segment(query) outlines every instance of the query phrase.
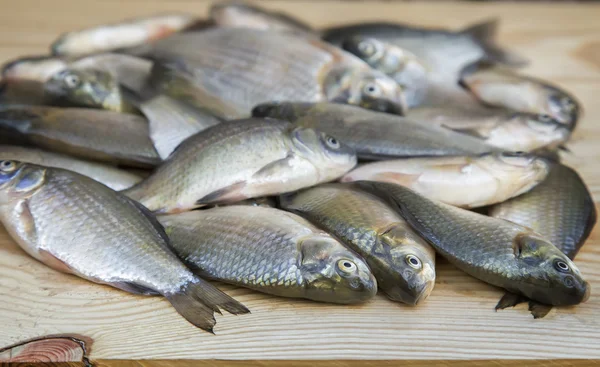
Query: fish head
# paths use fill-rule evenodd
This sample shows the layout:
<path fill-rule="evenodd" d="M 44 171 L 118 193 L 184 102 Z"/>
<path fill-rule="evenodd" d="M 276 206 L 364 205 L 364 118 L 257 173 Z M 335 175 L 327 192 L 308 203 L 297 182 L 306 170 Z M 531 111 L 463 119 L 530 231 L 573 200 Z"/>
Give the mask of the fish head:
<path fill-rule="evenodd" d="M 389 255 L 391 260 L 388 264 L 393 267 L 393 271 L 384 271 L 386 277 L 378 276 L 380 289 L 384 289 L 390 299 L 413 305 L 417 305 L 428 297 L 434 287 L 435 281 L 435 255 L 433 251 L 428 252 L 423 248 L 423 244 L 417 244 L 413 239 L 408 237 L 406 229 L 395 225 L 379 237 L 377 245 L 383 249 L 389 249 Z M 388 251 L 382 251 L 383 254 Z"/>
<path fill-rule="evenodd" d="M 532 233 L 518 236 L 515 242 L 515 254 L 524 275 L 519 290 L 528 297 L 546 304 L 559 306 L 564 305 L 575 305 L 586 301 L 589 297 L 591 287 L 583 278 L 579 270 L 571 260 L 555 246 L 538 235 Z"/>
<path fill-rule="evenodd" d="M 294 153 L 308 161 L 314 166 L 322 180 L 330 181 L 339 177 L 353 168 L 357 162 L 356 152 L 350 147 L 338 139 L 322 132 L 310 128 L 296 127 L 290 130 L 290 136 L 293 146 Z"/>
<path fill-rule="evenodd" d="M 89 69 L 77 69 L 67 68 L 53 75 L 44 85 L 45 93 L 54 98 L 59 99 L 78 106 L 97 108 L 104 108 L 112 110 L 117 110 L 120 105 L 120 93 L 119 86 L 112 74 L 104 71 Z"/>
<path fill-rule="evenodd" d="M 371 66 L 377 68 L 385 63 L 386 51 L 386 45 L 382 42 L 374 38 L 359 36 L 354 36 L 343 41 L 342 48 L 347 51 L 358 57 Z"/>
<path fill-rule="evenodd" d="M 301 239 L 299 243 L 301 256 L 300 270 L 305 281 L 304 287 L 306 298 L 327 302 L 333 300 L 337 303 L 353 303 L 365 301 L 373 297 L 377 291 L 377 282 L 364 260 L 331 237 L 324 235 L 314 235 Z"/>
<path fill-rule="evenodd" d="M 523 152 L 503 152 L 499 153 L 485 153 L 477 157 L 475 164 L 484 171 L 499 179 L 502 178 L 509 178 L 513 186 L 519 185 L 523 186 L 523 192 L 528 190 L 538 183 L 544 180 L 550 171 L 550 166 L 547 160 L 541 157 Z"/>
<path fill-rule="evenodd" d="M 0 160 L 0 205 L 31 196 L 44 182 L 46 169 L 44 167 L 13 160 Z"/>
<path fill-rule="evenodd" d="M 355 60 L 361 64 L 332 71 L 325 80 L 323 88 L 327 97 L 330 102 L 356 105 L 364 108 L 382 112 L 403 115 L 407 109 L 407 102 L 403 89 L 396 81 L 379 71 L 371 68 L 359 60 Z"/>
<path fill-rule="evenodd" d="M 505 124 L 501 124 L 507 132 L 509 134 L 527 138 L 532 149 L 537 149 L 542 147 L 551 148 L 555 148 L 566 141 L 570 138 L 571 131 L 563 124 L 549 115 L 543 114 L 535 114 L 516 112 L 509 117 Z"/>
<path fill-rule="evenodd" d="M 572 130 L 577 122 L 578 118 L 581 113 L 581 107 L 576 99 L 561 89 L 546 85 L 544 88 L 545 96 L 544 94 L 545 104 L 541 108 L 542 112 L 550 116 Z"/>

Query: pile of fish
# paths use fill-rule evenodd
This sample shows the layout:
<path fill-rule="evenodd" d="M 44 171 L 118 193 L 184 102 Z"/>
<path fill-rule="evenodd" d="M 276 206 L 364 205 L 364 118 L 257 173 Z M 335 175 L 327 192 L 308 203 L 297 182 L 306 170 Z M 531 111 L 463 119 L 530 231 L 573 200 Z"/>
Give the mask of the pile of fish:
<path fill-rule="evenodd" d="M 597 209 L 581 177 L 559 159 L 580 115 L 580 106 L 567 91 L 517 71 L 526 61 L 494 43 L 497 22 L 485 22 L 457 31 L 378 22 L 353 24 L 318 30 L 286 14 L 239 3 L 214 4 L 207 19 L 184 13 L 167 14 L 65 33 L 51 46 L 51 56 L 24 57 L 4 64 L 0 103 L 0 221 L 27 254 L 57 270 L 137 294 L 164 296 L 187 321 L 212 333 L 215 312 L 246 313 L 250 310 L 204 279 L 216 280 L 279 296 L 350 305 L 371 300 L 379 289 L 391 300 L 413 306 L 423 303 L 435 288 L 437 255 L 442 257 L 467 274 L 506 291 L 496 310 L 528 301 L 534 317 L 544 317 L 553 306 L 576 305 L 589 299 L 590 286 L 572 261 L 595 225 Z"/>

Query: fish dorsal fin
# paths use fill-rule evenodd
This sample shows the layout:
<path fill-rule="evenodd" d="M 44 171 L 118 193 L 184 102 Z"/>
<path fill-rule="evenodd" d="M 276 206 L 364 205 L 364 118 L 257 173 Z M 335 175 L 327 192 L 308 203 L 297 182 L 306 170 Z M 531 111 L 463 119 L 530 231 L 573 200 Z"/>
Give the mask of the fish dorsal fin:
<path fill-rule="evenodd" d="M 528 60 L 520 56 L 498 46 L 495 41 L 499 25 L 499 18 L 494 18 L 474 24 L 461 31 L 461 33 L 471 36 L 485 51 L 485 59 L 494 62 L 516 67 L 521 67 L 528 64 Z"/>

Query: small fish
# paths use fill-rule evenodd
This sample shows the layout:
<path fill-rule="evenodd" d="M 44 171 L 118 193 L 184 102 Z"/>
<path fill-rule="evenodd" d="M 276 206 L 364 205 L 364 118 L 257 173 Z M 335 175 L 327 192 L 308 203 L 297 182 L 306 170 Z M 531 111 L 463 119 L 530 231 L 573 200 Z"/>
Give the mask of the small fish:
<path fill-rule="evenodd" d="M 193 25 L 199 20 L 191 14 L 171 13 L 141 18 L 132 19 L 117 23 L 104 25 L 66 33 L 60 36 L 51 46 L 52 55 L 79 55 L 103 52 L 136 46 L 163 38 Z"/>
<path fill-rule="evenodd" d="M 581 108 L 575 98 L 567 92 L 544 81 L 523 75 L 510 69 L 496 66 L 491 66 L 485 63 L 476 63 L 464 69 L 459 83 L 474 95 L 481 102 L 491 106 L 504 107 L 517 111 L 549 116 L 573 130 L 581 113 Z"/>
<path fill-rule="evenodd" d="M 482 109 L 466 108 L 450 105 L 442 106 L 422 106 L 409 110 L 407 118 L 425 124 L 433 124 L 482 139 L 486 144 L 510 151 L 518 151 L 529 152 L 544 149 L 556 149 L 567 141 L 571 135 L 571 131 L 558 121 L 547 115 L 540 115 L 511 111 L 503 109 Z"/>
<path fill-rule="evenodd" d="M 289 32 L 300 35 L 309 36 L 318 36 L 318 33 L 307 24 L 287 14 L 281 12 L 273 11 L 246 3 L 234 1 L 229 1 L 225 2 L 220 2 L 212 5 L 209 11 L 210 18 L 218 27 L 226 27 L 249 28 L 282 32 Z"/>
<path fill-rule="evenodd" d="M 164 296 L 182 316 L 194 325 L 211 333 L 215 324 L 214 313 L 222 309 L 234 314 L 240 314 L 250 312 L 243 305 L 194 274 L 171 252 L 169 240 L 159 222 L 141 205 L 89 178 L 70 171 L 3 159 L 0 163 L 0 220 L 17 243 L 31 256 L 55 270 L 76 275 L 89 281 L 109 285 L 135 294 Z"/>
<path fill-rule="evenodd" d="M 54 153 L 38 149 L 7 145 L 0 145 L 0 160 L 17 160 L 28 163 L 70 170 L 89 177 L 103 184 L 116 191 L 126 189 L 141 181 L 141 177 L 135 174 L 107 165 L 101 164 L 96 162 L 80 160 L 66 155 Z"/>
<path fill-rule="evenodd" d="M 112 53 L 103 53 L 77 57 L 50 57 L 46 56 L 38 57 L 26 57 L 17 59 L 7 63 L 3 67 L 2 73 L 4 82 L 10 82 L 35 81 L 42 84 L 47 82 L 54 76 L 66 69 L 83 70 L 89 69 L 102 71 L 110 73 L 120 84 L 132 90 L 139 91 L 144 89 L 152 67 L 152 62 L 142 58 L 124 54 Z"/>
<path fill-rule="evenodd" d="M 283 100 L 311 102 L 329 101 L 352 104 L 384 112 L 402 114 L 407 108 L 401 87 L 392 79 L 380 72 L 372 69 L 369 65 L 353 55 L 316 39 L 308 39 L 287 33 L 262 31 L 253 29 L 227 28 L 216 28 L 210 30 L 177 34 L 166 40 L 156 42 L 146 56 L 156 61 L 149 83 L 159 92 L 197 105 L 224 119 L 244 118 L 249 116 L 252 108 L 257 104 Z"/>
<path fill-rule="evenodd" d="M 402 86 L 409 107 L 413 107 L 420 104 L 424 101 L 429 83 L 428 78 L 428 71 L 426 65 L 421 61 L 412 53 L 390 43 L 383 42 L 374 38 L 370 38 L 358 36 L 345 40 L 342 46 L 345 50 L 355 55 L 365 61 L 372 67 L 380 71 L 389 76 Z"/>
<path fill-rule="evenodd" d="M 256 106 L 253 110 L 253 117 L 271 117 L 290 121 L 299 126 L 314 128 L 336 137 L 355 150 L 360 159 L 369 160 L 374 160 L 404 157 L 479 154 L 492 151 L 496 149 L 487 145 L 479 139 L 434 126 L 427 126 L 399 116 L 375 112 L 349 105 L 326 103 L 313 104 L 309 103 L 283 102 L 279 103 L 267 103 Z"/>
<path fill-rule="evenodd" d="M 229 206 L 158 217 L 169 236 L 174 250 L 180 258 L 201 276 L 275 295 L 286 297 L 311 299 L 316 301 L 347 304 L 365 302 L 377 293 L 377 283 L 368 266 L 359 256 L 344 247 L 340 242 L 297 215 L 271 208 L 240 206 Z"/>
<path fill-rule="evenodd" d="M 574 259 L 576 255 L 590 234 L 597 220 L 597 213 L 593 199 L 585 184 L 576 171 L 562 164 L 553 164 L 547 178 L 529 192 L 492 207 L 488 214 L 493 217 L 507 220 L 532 229 L 541 235 L 554 245 L 571 259 Z M 535 318 L 541 318 L 547 315 L 551 308 L 533 301 L 529 301 L 529 308 Z M 499 308 L 511 307 L 519 303 L 528 301 L 528 299 L 507 294 L 503 303 Z"/>
<path fill-rule="evenodd" d="M 477 156 L 431 157 L 423 158 L 410 158 L 375 162 L 362 165 L 345 175 L 340 181 L 347 182 L 367 180 L 392 183 L 410 188 L 416 192 L 430 199 L 440 201 L 451 205 L 468 208 L 474 208 L 498 203 L 527 192 L 545 179 L 549 170 L 549 165 L 544 159 L 531 155 L 504 152 L 504 153 L 488 153 Z"/>
<path fill-rule="evenodd" d="M 186 103 L 164 95 L 159 95 L 149 100 L 139 103 L 139 108 L 148 120 L 149 124 L 150 136 L 158 153 L 163 160 L 168 158 L 168 157 L 182 141 L 195 134 L 221 122 L 220 119 L 207 112 Z"/>
<path fill-rule="evenodd" d="M 475 24 L 460 31 L 452 31 L 445 29 L 434 29 L 418 27 L 397 23 L 361 23 L 330 28 L 323 31 L 323 39 L 337 46 L 341 46 L 355 37 L 372 38 L 400 48 L 415 55 L 421 63 L 427 66 L 428 72 L 427 77 L 428 81 L 427 92 L 423 103 L 432 104 L 476 104 L 476 100 L 458 86 L 458 82 L 462 70 L 469 65 L 480 60 L 519 66 L 527 63 L 524 59 L 498 46 L 495 42 L 499 21 L 495 19 Z"/>
<path fill-rule="evenodd" d="M 418 234 L 428 241 L 437 252 L 458 268 L 468 274 L 492 285 L 503 288 L 514 294 L 525 296 L 543 304 L 559 306 L 574 305 L 587 301 L 590 294 L 590 286 L 583 278 L 579 270 L 571 260 L 557 248 L 538 234 L 527 228 L 505 220 L 489 217 L 463 209 L 430 200 L 407 188 L 395 184 L 359 181 L 358 187 L 382 197 L 403 216 Z"/>
<path fill-rule="evenodd" d="M 62 105 L 80 107 L 84 107 L 101 109 L 118 112 L 133 113 L 137 110 L 123 98 L 118 81 L 109 72 L 92 69 L 78 69 L 66 68 L 52 76 L 44 85 L 45 92 L 49 97 Z"/>
<path fill-rule="evenodd" d="M 93 109 L 77 108 L 65 108 L 34 106 L 12 106 L 0 108 L 0 144 L 9 144 L 33 146 L 52 151 L 67 154 L 86 159 L 143 168 L 150 168 L 156 165 L 161 161 L 150 140 L 147 122 L 140 116 Z"/>
<path fill-rule="evenodd" d="M 378 287 L 392 300 L 412 305 L 417 305 L 428 297 L 435 284 L 435 254 L 432 248 L 412 230 L 408 224 L 392 209 L 387 206 L 382 200 L 371 194 L 358 190 L 349 184 L 325 184 L 285 196 L 280 199 L 280 204 L 283 209 L 299 214 L 340 239 L 351 249 L 355 251 L 365 259 L 377 280 Z"/>
<path fill-rule="evenodd" d="M 173 213 L 190 210 L 210 204 L 229 203 L 255 197 L 275 195 L 337 179 L 356 165 L 356 156 L 354 151 L 333 137 L 312 129 L 296 127 L 287 122 L 271 119 L 248 119 L 226 122 L 210 127 L 183 141 L 164 163 L 157 168 L 151 176 L 124 193 L 156 213 Z"/>

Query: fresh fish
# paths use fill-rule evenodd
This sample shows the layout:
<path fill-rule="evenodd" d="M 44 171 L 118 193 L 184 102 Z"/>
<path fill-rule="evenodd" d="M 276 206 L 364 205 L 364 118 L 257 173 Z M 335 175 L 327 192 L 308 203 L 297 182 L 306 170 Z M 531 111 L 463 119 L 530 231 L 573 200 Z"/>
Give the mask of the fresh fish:
<path fill-rule="evenodd" d="M 589 235 L 596 222 L 597 215 L 594 202 L 589 191 L 580 176 L 571 168 L 561 164 L 553 164 L 547 178 L 528 193 L 496 205 L 490 209 L 489 216 L 505 219 L 530 228 L 543 236 L 555 245 L 571 259 L 573 259 Z"/>
<path fill-rule="evenodd" d="M 407 188 L 395 184 L 361 181 L 356 183 L 360 188 L 386 199 L 422 237 L 428 241 L 436 251 L 457 267 L 468 274 L 495 286 L 503 288 L 512 293 L 524 296 L 548 305 L 576 305 L 589 299 L 590 286 L 583 278 L 578 268 L 566 255 L 540 235 L 527 228 L 502 219 L 492 218 L 463 209 L 430 200 Z"/>
<path fill-rule="evenodd" d="M 456 206 L 470 208 L 479 207 L 494 204 L 525 193 L 545 179 L 549 170 L 549 165 L 544 159 L 529 155 L 505 152 L 505 153 L 488 153 L 477 156 L 466 156 L 411 158 L 374 162 L 362 165 L 345 175 L 340 181 L 347 182 L 366 180 L 370 181 L 387 182 L 408 187 L 420 194 L 432 199 Z"/>
<path fill-rule="evenodd" d="M 186 139 L 154 173 L 139 184 L 124 192 L 130 197 L 140 202 L 152 211 L 159 213 L 173 213 L 189 210 L 209 204 L 229 203 L 249 198 L 272 195 L 293 191 L 339 178 L 356 165 L 356 157 L 353 151 L 335 138 L 312 129 L 296 127 L 287 122 L 270 119 L 247 119 L 220 123 Z"/>
<path fill-rule="evenodd" d="M 163 38 L 191 26 L 199 20 L 191 14 L 171 13 L 142 18 L 130 19 L 119 23 L 109 24 L 66 33 L 60 36 L 51 46 L 52 55 L 78 55 L 95 53 L 131 47 Z"/>
<path fill-rule="evenodd" d="M 136 91 L 144 89 L 151 71 L 152 65 L 151 61 L 138 57 L 125 54 L 111 53 L 102 53 L 79 57 L 50 57 L 46 56 L 36 57 L 26 57 L 17 59 L 7 63 L 3 67 L 3 80 L 8 82 L 23 81 L 36 81 L 43 84 L 47 82 L 54 76 L 66 69 L 83 70 L 91 69 L 98 70 L 110 73 L 120 84 Z"/>
<path fill-rule="evenodd" d="M 285 13 L 270 10 L 245 3 L 234 1 L 214 3 L 209 12 L 211 20 L 219 27 L 226 27 L 249 28 L 282 32 L 289 32 L 300 35 L 309 36 L 318 36 L 318 33 L 307 24 Z"/>
<path fill-rule="evenodd" d="M 481 102 L 491 106 L 505 107 L 517 111 L 543 115 L 547 115 L 573 130 L 579 116 L 581 108 L 575 98 L 567 92 L 542 80 L 526 76 L 509 69 L 496 66 L 492 67 L 484 63 L 475 63 L 464 70 L 460 81 L 461 85 L 470 91 Z"/>
<path fill-rule="evenodd" d="M 285 196 L 280 199 L 281 207 L 304 217 L 343 241 L 346 245 L 364 258 L 377 280 L 378 287 L 392 300 L 415 305 L 427 298 L 435 284 L 435 253 L 425 240 L 421 239 L 397 213 L 374 195 L 358 190 L 349 184 L 325 184 Z"/>
<path fill-rule="evenodd" d="M 486 144 L 510 151 L 520 151 L 529 152 L 541 149 L 555 149 L 566 142 L 571 134 L 570 130 L 558 121 L 547 115 L 537 115 L 528 113 L 516 112 L 503 109 L 482 109 L 464 108 L 457 106 L 446 105 L 442 106 L 423 106 L 409 110 L 407 118 L 425 124 L 433 124 L 447 128 L 482 139 Z"/>
<path fill-rule="evenodd" d="M 268 197 L 262 197 L 243 200 L 230 205 L 244 205 L 258 207 L 264 207 L 277 208 L 278 206 L 277 200 L 276 197 L 270 196 L 266 196 Z M 224 204 L 227 205 L 229 204 Z"/>
<path fill-rule="evenodd" d="M 429 83 L 427 66 L 412 53 L 393 44 L 380 41 L 374 38 L 370 38 L 358 36 L 345 40 L 342 46 L 345 50 L 355 55 L 365 61 L 372 67 L 383 72 L 401 85 L 405 94 L 407 103 L 410 108 L 420 104 L 424 101 Z"/>
<path fill-rule="evenodd" d="M 50 98 L 63 105 L 70 106 L 95 108 L 118 112 L 133 113 L 137 110 L 123 98 L 118 81 L 113 75 L 105 71 L 101 71 L 96 69 L 76 69 L 66 68 L 52 76 L 44 85 L 45 92 Z"/>
<path fill-rule="evenodd" d="M 283 297 L 305 298 L 317 301 L 346 304 L 363 302 L 373 297 L 377 290 L 377 283 L 368 266 L 361 258 L 328 234 L 318 229 L 300 217 L 280 210 L 271 208 L 240 206 L 229 206 L 158 217 L 172 241 L 173 248 L 180 258 L 201 276 Z"/>
<path fill-rule="evenodd" d="M 336 137 L 354 149 L 360 159 L 386 159 L 402 157 L 478 154 L 489 152 L 496 149 L 487 145 L 479 139 L 434 126 L 428 126 L 397 116 L 371 111 L 348 105 L 325 103 L 316 104 L 304 103 L 283 102 L 262 104 L 254 108 L 252 116 L 277 118 L 293 122 L 299 126 L 318 129 Z"/>
<path fill-rule="evenodd" d="M 132 186 L 143 179 L 140 176 L 118 168 L 94 162 L 81 160 L 65 155 L 59 154 L 37 149 L 8 145 L 0 145 L 0 160 L 18 160 L 24 162 L 51 167 L 66 169 L 89 177 L 109 187 L 114 190 L 123 190 Z"/>
<path fill-rule="evenodd" d="M 311 102 L 330 101 L 352 104 L 380 111 L 401 114 L 406 108 L 403 92 L 396 82 L 382 73 L 373 69 L 353 55 L 316 39 L 308 39 L 287 33 L 262 31 L 253 29 L 227 28 L 216 28 L 210 30 L 177 34 L 166 40 L 156 42 L 147 56 L 157 61 L 149 83 L 160 92 L 190 102 L 207 109 L 216 116 L 227 119 L 249 117 L 252 107 L 260 103 L 285 100 Z"/>
<path fill-rule="evenodd" d="M 475 104 L 474 100 L 457 85 L 462 70 L 469 65 L 480 60 L 487 60 L 512 65 L 522 65 L 526 63 L 523 59 L 501 48 L 494 43 L 498 27 L 498 20 L 489 20 L 469 27 L 459 32 L 442 29 L 421 28 L 397 23 L 363 23 L 330 28 L 323 32 L 323 39 L 340 47 L 348 40 L 357 37 L 375 38 L 382 42 L 389 43 L 413 54 L 428 68 L 428 84 L 425 102 L 429 104 L 446 104 L 450 103 Z"/>
<path fill-rule="evenodd" d="M 494 206 L 490 210 L 488 214 L 493 217 L 508 220 L 536 231 L 553 244 L 571 259 L 574 259 L 577 253 L 588 237 L 597 220 L 597 215 L 595 205 L 590 193 L 582 179 L 573 169 L 561 164 L 554 164 L 551 169 L 550 173 L 544 181 L 529 192 L 520 196 Z M 552 308 L 529 300 L 529 308 L 535 318 L 540 318 L 546 316 Z M 500 308 L 510 307 L 528 300 L 514 295 L 506 295 Z"/>
<path fill-rule="evenodd" d="M 94 282 L 109 285 L 136 294 L 164 296 L 184 318 L 201 329 L 212 332 L 215 323 L 214 312 L 223 309 L 234 314 L 250 312 L 243 305 L 192 273 L 170 249 L 170 243 L 161 225 L 144 207 L 120 194 L 89 178 L 70 171 L 3 159 L 0 163 L 0 219 L 9 233 L 27 253 L 55 270 L 73 274 Z"/>
<path fill-rule="evenodd" d="M 140 103 L 139 107 L 148 120 L 149 124 L 150 136 L 158 153 L 162 159 L 167 159 L 173 150 L 183 141 L 187 138 L 211 126 L 218 124 L 221 120 L 207 112 L 183 102 L 164 95 L 159 95 L 147 101 Z"/>
<path fill-rule="evenodd" d="M 75 108 L 64 108 L 33 106 L 11 106 L 0 108 L 0 144 L 32 145 L 48 150 L 71 155 L 82 158 L 130 166 L 146 168 L 155 166 L 161 161 L 150 141 L 147 122 L 140 116 L 93 109 Z"/>

